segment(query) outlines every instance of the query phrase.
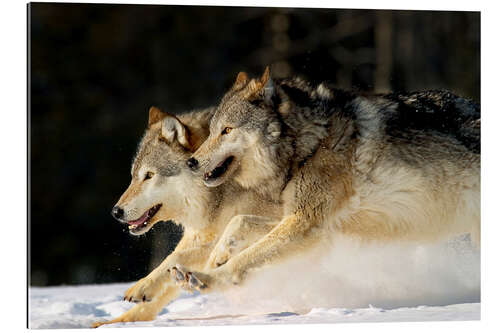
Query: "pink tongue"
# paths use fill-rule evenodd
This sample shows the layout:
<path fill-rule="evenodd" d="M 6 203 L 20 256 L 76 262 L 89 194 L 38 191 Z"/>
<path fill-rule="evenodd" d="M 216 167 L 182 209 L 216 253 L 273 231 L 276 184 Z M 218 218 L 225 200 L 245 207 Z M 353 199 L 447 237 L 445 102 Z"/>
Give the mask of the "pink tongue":
<path fill-rule="evenodd" d="M 224 163 L 226 160 L 227 159 L 222 160 L 216 167 L 217 168 L 221 167 Z"/>
<path fill-rule="evenodd" d="M 131 225 L 139 225 L 145 222 L 148 218 L 148 216 L 149 210 L 148 210 L 138 219 L 134 221 L 129 221 L 128 224 Z"/>

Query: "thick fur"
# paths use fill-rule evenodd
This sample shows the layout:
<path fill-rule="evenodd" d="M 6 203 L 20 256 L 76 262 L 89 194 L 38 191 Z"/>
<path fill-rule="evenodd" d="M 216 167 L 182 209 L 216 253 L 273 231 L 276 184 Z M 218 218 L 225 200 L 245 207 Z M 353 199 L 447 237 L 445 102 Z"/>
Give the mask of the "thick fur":
<path fill-rule="evenodd" d="M 272 229 L 271 221 L 278 222 L 281 216 L 281 207 L 278 203 L 265 200 L 256 192 L 246 190 L 232 181 L 217 188 L 208 188 L 203 184 L 202 180 L 187 167 L 186 161 L 208 136 L 208 125 L 214 110 L 208 109 L 175 116 L 164 113 L 155 108 L 151 108 L 148 127 L 140 143 L 131 168 L 132 180 L 130 185 L 116 205 L 125 211 L 120 220 L 125 223 L 139 218 L 149 209 L 158 204 L 162 205 L 145 228 L 129 230 L 133 235 L 145 234 L 156 222 L 171 220 L 184 226 L 184 235 L 174 251 L 157 268 L 126 291 L 124 300 L 140 303 L 122 315 L 110 321 L 94 323 L 93 327 L 118 322 L 141 321 L 153 320 L 165 305 L 178 296 L 180 289 L 171 278 L 170 268 L 176 264 L 182 264 L 199 270 L 216 267 L 227 260 L 230 256 L 247 247 L 249 240 L 260 238 Z M 260 219 L 252 214 L 267 216 L 259 226 L 251 227 Z M 250 238 L 244 238 L 240 236 L 243 232 Z"/>
<path fill-rule="evenodd" d="M 218 268 L 194 273 L 195 286 L 203 285 L 202 291 L 222 290 L 243 280 L 246 274 L 254 268 L 285 260 L 310 249 L 340 233 L 371 241 L 410 240 L 424 242 L 469 232 L 479 244 L 480 226 L 480 108 L 471 101 L 443 91 L 428 91 L 413 93 L 365 96 L 335 89 L 324 83 L 314 87 L 300 79 L 273 81 L 267 69 L 260 79 L 250 79 L 241 72 L 234 85 L 222 99 L 211 121 L 209 137 L 193 155 L 198 161 L 207 186 L 219 186 L 232 179 L 248 190 L 257 191 L 270 200 L 284 202 L 284 218 L 272 231 Z M 215 179 L 209 177 L 212 170 L 229 156 L 234 157 L 226 172 Z"/>

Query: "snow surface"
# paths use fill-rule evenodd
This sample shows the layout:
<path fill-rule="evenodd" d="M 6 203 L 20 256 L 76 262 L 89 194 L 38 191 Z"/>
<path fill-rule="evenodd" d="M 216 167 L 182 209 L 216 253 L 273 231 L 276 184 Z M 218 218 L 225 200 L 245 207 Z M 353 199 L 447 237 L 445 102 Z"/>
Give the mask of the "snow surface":
<path fill-rule="evenodd" d="M 231 311 L 231 303 L 223 296 L 214 294 L 206 295 L 184 293 L 164 309 L 153 322 L 118 323 L 104 326 L 100 328 L 114 327 L 188 326 L 215 325 L 281 324 L 333 323 L 346 322 L 444 321 L 453 320 L 480 320 L 480 303 L 468 303 L 443 306 L 428 306 L 406 307 L 391 309 L 384 309 L 375 307 L 359 308 L 315 308 L 303 314 L 290 312 L 252 314 L 238 313 Z M 36 329 L 55 328 L 89 328 L 92 322 L 111 319 L 121 314 L 134 305 L 123 300 L 123 293 L 131 284 L 118 284 L 38 288 L 34 287 L 30 288 L 30 328 Z"/>
<path fill-rule="evenodd" d="M 336 240 L 334 249 L 320 249 L 317 253 L 283 264 L 264 269 L 248 280 L 243 287 L 236 287 L 224 294 L 213 294 L 205 295 L 184 293 L 161 311 L 156 320 L 149 322 L 119 323 L 100 327 L 200 326 L 205 325 L 288 324 L 366 322 L 480 320 L 480 253 L 472 247 L 469 238 L 460 238 L 443 244 L 409 246 L 404 244 L 357 246 L 351 241 Z M 113 319 L 135 305 L 122 300 L 124 293 L 132 283 L 119 284 L 49 287 L 30 287 L 29 292 L 29 328 L 88 328 L 93 322 Z"/>

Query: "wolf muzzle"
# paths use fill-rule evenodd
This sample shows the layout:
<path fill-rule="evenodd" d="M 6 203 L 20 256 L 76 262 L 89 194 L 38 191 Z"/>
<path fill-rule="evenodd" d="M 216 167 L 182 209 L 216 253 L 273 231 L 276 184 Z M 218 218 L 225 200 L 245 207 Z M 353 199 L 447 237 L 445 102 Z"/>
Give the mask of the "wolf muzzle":
<path fill-rule="evenodd" d="M 120 221 L 124 214 L 124 210 L 118 206 L 114 206 L 112 209 L 111 214 L 116 220 Z"/>

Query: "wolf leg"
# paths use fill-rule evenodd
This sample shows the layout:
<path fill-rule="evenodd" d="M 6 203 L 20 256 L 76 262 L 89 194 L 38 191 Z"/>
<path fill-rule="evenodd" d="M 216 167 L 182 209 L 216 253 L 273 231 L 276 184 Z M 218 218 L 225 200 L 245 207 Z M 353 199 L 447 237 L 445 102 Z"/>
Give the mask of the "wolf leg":
<path fill-rule="evenodd" d="M 222 291 L 232 285 L 241 283 L 249 270 L 282 260 L 290 257 L 304 250 L 311 249 L 324 235 L 320 232 L 315 232 L 321 221 L 317 219 L 317 215 L 303 214 L 301 212 L 289 216 L 285 218 L 267 234 L 256 242 L 233 257 L 225 264 L 214 269 L 208 269 L 203 272 L 192 271 L 181 265 L 176 266 L 177 272 L 176 276 L 183 275 L 182 279 L 177 278 L 177 281 L 182 288 L 189 291 L 197 290 L 203 292 Z"/>
<path fill-rule="evenodd" d="M 252 244 L 272 230 L 280 221 L 266 217 L 253 215 L 238 215 L 233 217 L 225 229 L 223 234 L 217 243 L 214 249 L 211 253 L 207 263 L 206 268 L 215 268 L 224 264 L 233 256 L 237 254 Z"/>
<path fill-rule="evenodd" d="M 210 245 L 199 246 L 199 247 L 182 250 L 176 250 L 171 254 L 155 269 L 145 277 L 140 280 L 126 291 L 124 299 L 133 302 L 139 302 L 152 301 L 157 295 L 161 295 L 164 288 L 168 286 L 171 281 L 170 268 L 176 264 L 188 265 L 192 267 L 201 267 L 205 263 L 212 248 Z"/>
<path fill-rule="evenodd" d="M 320 241 L 326 237 L 331 229 L 327 225 L 340 218 L 337 214 L 353 194 L 350 160 L 350 154 L 332 154 L 326 147 L 319 149 L 317 153 L 294 177 L 288 189 L 284 191 L 285 209 L 292 214 L 287 214 L 271 231 L 250 246 L 231 258 L 222 266 L 202 272 L 194 272 L 182 267 L 176 267 L 185 273 L 189 288 L 207 292 L 218 290 L 223 290 L 231 285 L 240 283 L 248 272 L 252 269 L 285 260 L 315 247 Z"/>
<path fill-rule="evenodd" d="M 232 285 L 241 283 L 247 273 L 250 269 L 259 267 L 267 263 L 275 262 L 291 256 L 298 250 L 310 247 L 319 237 L 310 232 L 311 228 L 302 228 L 303 219 L 296 215 L 292 215 L 283 220 L 270 232 L 263 237 L 257 242 L 250 246 L 231 258 L 226 264 L 214 269 L 208 269 L 203 272 L 192 271 L 188 268 L 181 265 L 172 268 L 176 274 L 176 280 L 179 286 L 191 292 L 195 290 L 202 292 L 222 291 Z"/>
<path fill-rule="evenodd" d="M 180 288 L 174 285 L 170 285 L 160 296 L 155 298 L 153 301 L 145 303 L 140 303 L 136 305 L 132 308 L 123 314 L 116 318 L 108 321 L 98 322 L 93 323 L 91 327 L 96 328 L 102 325 L 123 322 L 148 321 L 153 320 L 162 309 L 166 305 L 171 301 L 177 297 L 180 292 Z"/>
<path fill-rule="evenodd" d="M 179 243 L 174 251 L 170 255 L 165 258 L 163 262 L 145 277 L 140 280 L 125 292 L 124 299 L 133 302 L 138 302 L 151 301 L 158 295 L 162 295 L 163 289 L 169 285 L 172 281 L 169 269 L 174 265 L 179 263 L 193 267 L 202 268 L 212 250 L 214 242 L 212 241 L 210 233 L 201 231 L 197 232 L 186 230 L 184 236 Z"/>

